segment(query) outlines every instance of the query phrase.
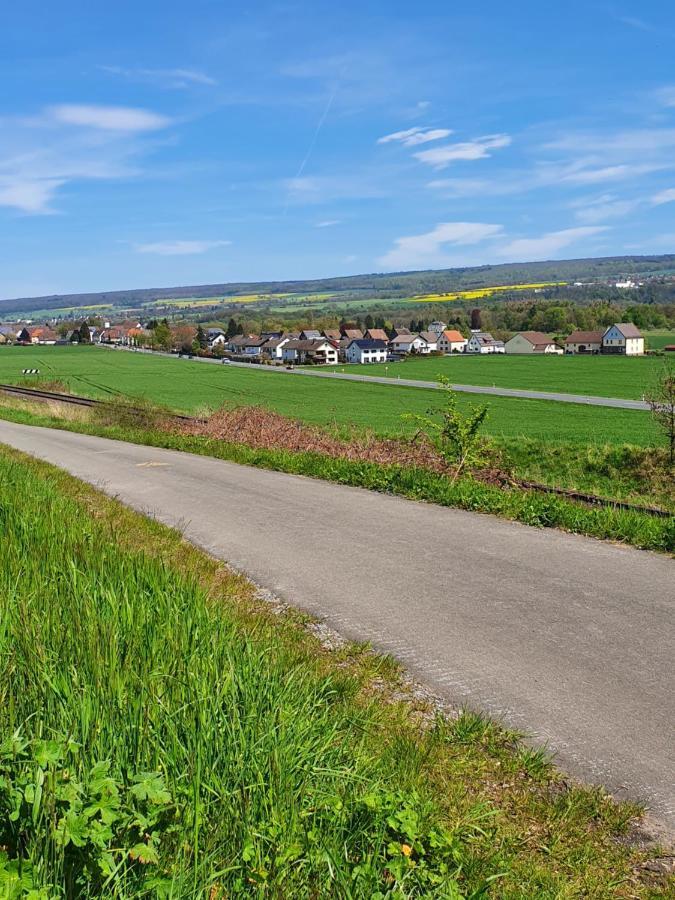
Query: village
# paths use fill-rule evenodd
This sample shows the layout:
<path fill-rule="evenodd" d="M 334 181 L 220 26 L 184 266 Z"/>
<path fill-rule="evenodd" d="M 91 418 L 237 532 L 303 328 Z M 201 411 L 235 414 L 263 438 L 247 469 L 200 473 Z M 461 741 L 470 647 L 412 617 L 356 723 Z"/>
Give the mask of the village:
<path fill-rule="evenodd" d="M 466 338 L 460 331 L 449 328 L 443 321 L 432 321 L 426 330 L 416 332 L 404 327 L 362 329 L 350 322 L 338 328 L 321 330 L 306 328 L 298 332 L 268 331 L 257 334 L 230 334 L 218 327 L 192 329 L 192 339 L 186 340 L 186 325 L 171 329 L 167 323 L 159 323 L 165 330 L 163 349 L 188 355 L 209 355 L 235 361 L 284 365 L 378 364 L 401 360 L 411 356 L 466 354 L 562 355 L 567 354 L 641 356 L 645 354 L 645 338 L 632 322 L 614 323 L 602 331 L 573 331 L 562 341 L 538 331 L 521 331 L 505 341 L 495 339 L 491 333 L 473 327 Z M 106 322 L 100 328 L 85 322 L 78 328 L 61 335 L 48 326 L 0 327 L 0 344 L 45 345 L 86 343 L 157 349 L 157 330 L 137 322 L 112 325 Z M 666 346 L 665 351 L 673 351 L 675 347 Z"/>

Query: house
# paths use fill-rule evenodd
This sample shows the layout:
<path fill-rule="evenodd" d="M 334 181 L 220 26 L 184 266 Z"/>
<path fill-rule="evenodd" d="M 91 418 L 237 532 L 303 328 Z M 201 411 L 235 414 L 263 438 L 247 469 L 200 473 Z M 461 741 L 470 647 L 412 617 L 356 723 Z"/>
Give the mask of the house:
<path fill-rule="evenodd" d="M 432 322 L 429 326 L 428 330 L 435 333 L 439 336 L 448 328 L 447 324 L 437 320 Z"/>
<path fill-rule="evenodd" d="M 389 341 L 389 348 L 394 353 L 401 354 L 405 354 L 422 352 L 422 347 L 426 346 L 425 340 L 416 334 L 405 334 L 397 335 Z"/>
<path fill-rule="evenodd" d="M 323 332 L 323 337 L 335 343 L 339 343 L 342 338 L 342 335 L 339 329 L 325 329 Z"/>
<path fill-rule="evenodd" d="M 505 345 L 505 349 L 506 353 L 515 354 L 563 354 L 563 349 L 548 336 L 541 332 L 533 331 L 526 331 L 515 334 Z"/>
<path fill-rule="evenodd" d="M 422 331 L 419 336 L 424 342 L 419 352 L 426 354 L 437 351 L 438 347 L 438 333 L 431 331 Z"/>
<path fill-rule="evenodd" d="M 463 353 L 467 345 L 467 341 L 459 331 L 446 329 L 439 335 L 438 342 L 438 350 L 446 354 L 453 353 Z"/>
<path fill-rule="evenodd" d="M 347 338 L 351 340 L 358 339 L 362 339 L 364 335 L 362 330 L 357 328 L 342 328 L 341 333 L 343 338 Z"/>
<path fill-rule="evenodd" d="M 309 340 L 297 339 L 291 340 L 282 347 L 282 359 L 287 362 L 299 364 L 338 364 L 338 351 L 334 344 L 324 338 L 316 340 Z"/>
<path fill-rule="evenodd" d="M 247 346 L 254 346 L 257 342 L 260 347 L 261 345 L 261 339 L 258 335 L 252 334 L 245 335 L 236 335 L 230 338 L 225 345 L 226 348 L 230 353 L 241 354 L 245 353 Z"/>
<path fill-rule="evenodd" d="M 0 327 L 0 344 L 9 344 L 13 343 L 16 337 L 16 333 L 14 328 L 6 327 L 2 326 L 4 327 Z"/>
<path fill-rule="evenodd" d="M 412 332 L 408 328 L 401 326 L 403 327 L 394 328 L 392 332 L 392 338 L 405 335 L 411 335 Z"/>
<path fill-rule="evenodd" d="M 123 344 L 125 337 L 125 329 L 120 326 L 113 326 L 102 330 L 99 335 L 98 342 L 104 344 Z M 66 341 L 70 342 L 73 332 L 71 331 L 66 334 Z"/>
<path fill-rule="evenodd" d="M 505 346 L 503 341 L 495 340 L 490 333 L 477 331 L 472 331 L 466 345 L 465 350 L 466 353 L 478 353 L 482 354 L 497 353 L 505 353 Z"/>
<path fill-rule="evenodd" d="M 644 339 L 638 328 L 632 323 L 618 323 L 608 327 L 602 337 L 601 354 L 620 354 L 631 356 L 644 354 Z"/>
<path fill-rule="evenodd" d="M 386 341 L 366 338 L 351 340 L 345 354 L 347 361 L 351 363 L 358 363 L 362 364 L 373 363 L 382 363 L 387 361 L 388 350 Z"/>
<path fill-rule="evenodd" d="M 565 352 L 569 354 L 594 354 L 600 352 L 602 344 L 603 331 L 586 331 L 576 330 L 569 335 L 564 342 L 565 346 Z"/>
<path fill-rule="evenodd" d="M 319 330 L 313 329 L 306 329 L 300 332 L 300 340 L 320 340 L 324 337 Z"/>
<path fill-rule="evenodd" d="M 262 354 L 273 360 L 281 360 L 283 347 L 287 345 L 292 338 L 289 336 L 280 336 L 278 337 L 270 338 L 266 340 L 261 349 Z"/>
<path fill-rule="evenodd" d="M 388 342 L 389 341 L 389 337 L 384 329 L 378 328 L 374 328 L 366 330 L 364 337 L 372 340 L 376 340 Z"/>
<path fill-rule="evenodd" d="M 58 341 L 58 334 L 47 326 L 42 327 L 36 327 L 29 332 L 29 342 L 33 344 L 52 345 Z M 23 329 L 24 332 L 28 330 Z"/>
<path fill-rule="evenodd" d="M 227 342 L 228 338 L 224 330 L 219 328 L 208 328 L 206 333 L 209 349 L 219 345 L 224 346 Z"/>

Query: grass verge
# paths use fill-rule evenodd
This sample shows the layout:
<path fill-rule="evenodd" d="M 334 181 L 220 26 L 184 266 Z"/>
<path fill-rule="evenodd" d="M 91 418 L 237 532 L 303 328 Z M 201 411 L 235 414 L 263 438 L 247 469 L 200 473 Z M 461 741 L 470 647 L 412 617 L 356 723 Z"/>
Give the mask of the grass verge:
<path fill-rule="evenodd" d="M 311 452 L 296 452 L 265 448 L 252 448 L 247 445 L 199 436 L 179 434 L 158 426 L 158 411 L 150 406 L 147 412 L 149 427 L 141 427 L 137 415 L 131 414 L 125 404 L 120 404 L 119 413 L 106 411 L 104 423 L 83 419 L 78 410 L 74 419 L 61 418 L 57 413 L 44 414 L 29 404 L 7 403 L 0 407 L 0 416 L 16 422 L 64 429 L 152 446 L 180 450 L 273 470 L 302 475 L 472 511 L 494 514 L 535 527 L 552 527 L 597 538 L 623 542 L 639 548 L 672 553 L 675 549 L 675 517 L 657 518 L 647 514 L 610 507 L 594 508 L 559 497 L 516 488 L 495 487 L 468 477 L 460 478 L 456 482 L 422 468 L 342 459 Z M 112 424 L 116 415 L 122 424 Z"/>
<path fill-rule="evenodd" d="M 306 618 L 262 603 L 249 583 L 186 542 L 174 531 L 136 514 L 55 468 L 0 448 L 0 893 L 5 897 L 324 897 L 655 898 L 673 889 L 655 867 L 655 854 L 636 849 L 629 837 L 638 810 L 611 800 L 601 790 L 567 784 L 542 753 L 520 745 L 516 736 L 467 711 L 451 721 L 437 716 L 425 701 L 404 701 L 405 685 L 393 663 L 353 644 L 328 651 L 306 626 Z"/>

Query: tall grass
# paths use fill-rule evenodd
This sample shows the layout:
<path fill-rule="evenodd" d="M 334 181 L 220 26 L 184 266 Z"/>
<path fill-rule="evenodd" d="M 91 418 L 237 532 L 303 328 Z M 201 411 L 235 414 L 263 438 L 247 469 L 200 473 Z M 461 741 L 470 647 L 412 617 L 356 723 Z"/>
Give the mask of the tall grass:
<path fill-rule="evenodd" d="M 33 479 L 23 465 L 0 458 L 0 726 L 0 847 L 5 847 L 5 887 L 13 876 L 50 896 L 284 896 L 459 896 L 458 878 L 479 887 L 472 875 L 472 821 L 444 825 L 437 803 L 406 773 L 415 770 L 415 745 L 401 739 L 394 757 L 385 746 L 375 754 L 371 737 L 378 723 L 377 707 L 353 703 L 354 682 L 315 672 L 293 648 L 257 633 L 245 633 L 222 604 L 214 604 L 194 580 L 139 552 L 124 550 L 77 505 L 61 497 L 49 481 Z M 111 809 L 110 794 L 120 799 L 109 824 L 99 808 Z M 112 785 L 100 794 L 101 767 Z M 149 795 L 140 797 L 137 784 L 152 786 Z M 151 824 L 133 826 L 139 816 Z"/>

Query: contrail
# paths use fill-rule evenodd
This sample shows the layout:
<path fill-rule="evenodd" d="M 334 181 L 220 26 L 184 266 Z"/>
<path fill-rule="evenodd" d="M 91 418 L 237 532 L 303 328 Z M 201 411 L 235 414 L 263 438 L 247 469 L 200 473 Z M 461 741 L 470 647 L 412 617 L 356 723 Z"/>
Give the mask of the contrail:
<path fill-rule="evenodd" d="M 294 178 L 296 180 L 301 177 L 310 159 L 316 144 L 319 135 L 334 101 L 338 88 L 338 84 L 336 84 L 329 98 L 315 130 L 306 153 L 302 161 Z M 288 200 L 284 208 L 284 216 L 286 215 L 288 207 Z"/>

